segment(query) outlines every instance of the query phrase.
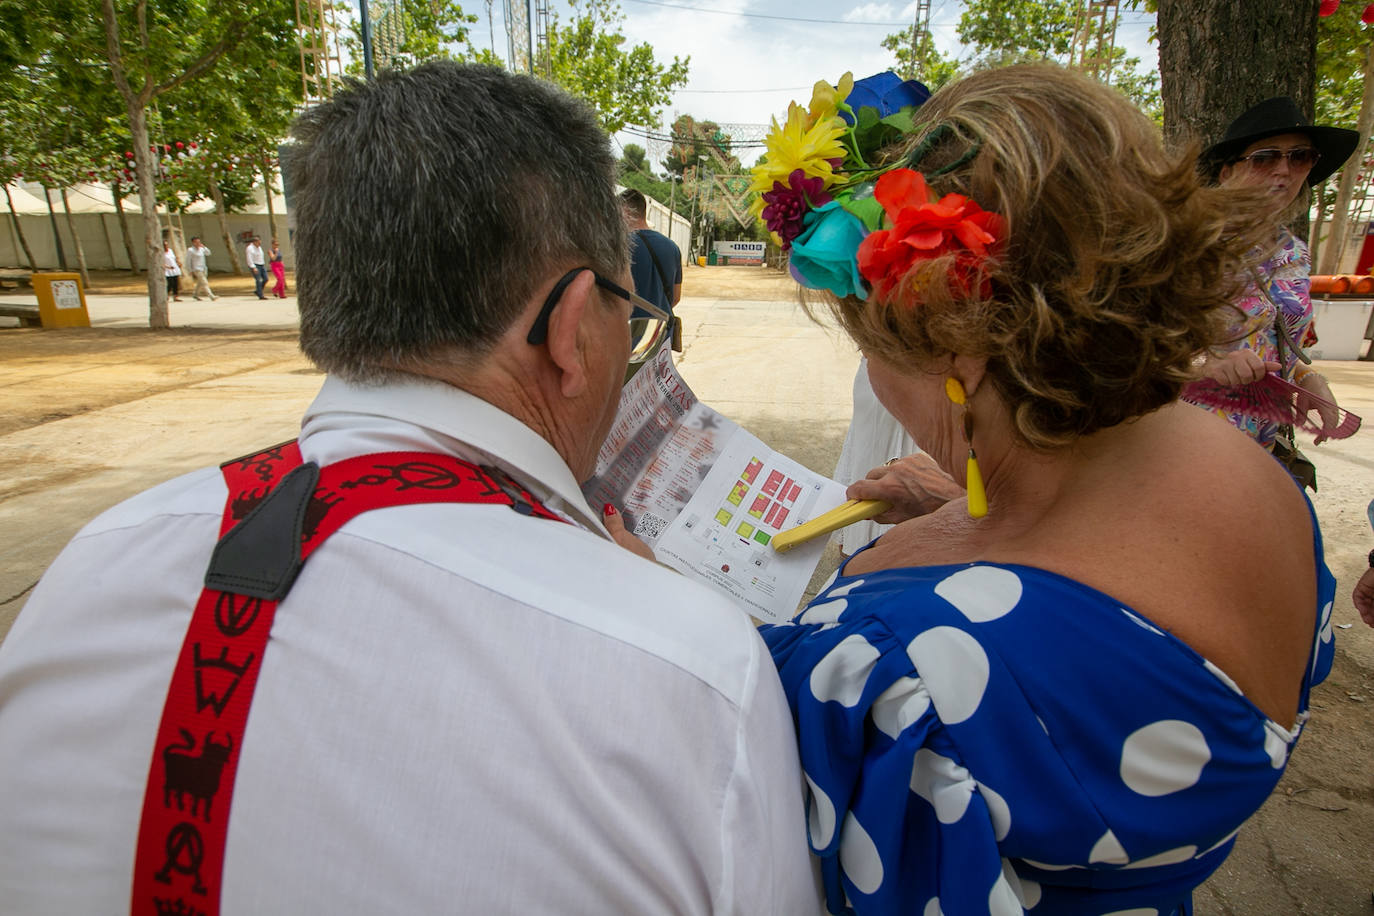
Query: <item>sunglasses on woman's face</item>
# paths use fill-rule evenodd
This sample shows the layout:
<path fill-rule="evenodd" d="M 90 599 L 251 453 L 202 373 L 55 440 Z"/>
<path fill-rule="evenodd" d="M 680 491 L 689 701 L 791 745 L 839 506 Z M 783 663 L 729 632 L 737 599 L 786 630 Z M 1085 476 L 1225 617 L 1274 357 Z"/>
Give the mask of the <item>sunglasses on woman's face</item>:
<path fill-rule="evenodd" d="M 1262 149 L 1245 156 L 1238 157 L 1235 162 L 1248 162 L 1252 168 L 1261 171 L 1273 171 L 1286 158 L 1291 168 L 1297 171 L 1310 170 L 1320 158 L 1319 152 L 1311 146 L 1286 150 L 1274 149 Z"/>

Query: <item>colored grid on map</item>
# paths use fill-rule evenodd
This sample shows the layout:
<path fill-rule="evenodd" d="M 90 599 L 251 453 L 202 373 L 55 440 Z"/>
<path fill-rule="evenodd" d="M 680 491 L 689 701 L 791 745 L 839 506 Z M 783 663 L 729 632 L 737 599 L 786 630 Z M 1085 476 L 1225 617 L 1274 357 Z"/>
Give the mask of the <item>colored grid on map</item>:
<path fill-rule="evenodd" d="M 795 501 L 801 492 L 801 487 L 799 484 L 793 483 L 785 498 L 786 502 L 791 503 Z"/>
<path fill-rule="evenodd" d="M 754 535 L 754 540 L 760 544 L 765 545 L 765 546 L 770 542 L 771 538 L 769 534 L 762 530 L 757 530 Z"/>
<path fill-rule="evenodd" d="M 755 527 L 747 522 L 742 522 L 736 529 L 738 534 L 747 539 L 755 532 Z"/>
<path fill-rule="evenodd" d="M 781 508 L 780 504 L 774 503 L 769 507 L 765 519 L 765 523 L 775 528 L 778 527 L 775 521 L 776 516 Z"/>
<path fill-rule="evenodd" d="M 783 473 L 777 470 L 772 470 L 766 481 L 761 488 L 762 492 L 770 496 L 777 496 L 779 487 L 783 480 Z"/>
<path fill-rule="evenodd" d="M 752 458 L 745 471 L 739 476 L 750 484 L 754 482 L 763 466 L 763 461 L 757 458 Z"/>
<path fill-rule="evenodd" d="M 756 518 L 763 518 L 765 509 L 769 506 L 770 502 L 767 496 L 759 495 L 755 499 L 748 513 Z"/>
<path fill-rule="evenodd" d="M 748 492 L 750 485 L 741 479 L 735 485 L 726 499 L 735 506 L 739 506 Z"/>
<path fill-rule="evenodd" d="M 723 508 L 715 514 L 715 519 L 721 526 L 728 526 L 733 516 L 730 512 Z"/>

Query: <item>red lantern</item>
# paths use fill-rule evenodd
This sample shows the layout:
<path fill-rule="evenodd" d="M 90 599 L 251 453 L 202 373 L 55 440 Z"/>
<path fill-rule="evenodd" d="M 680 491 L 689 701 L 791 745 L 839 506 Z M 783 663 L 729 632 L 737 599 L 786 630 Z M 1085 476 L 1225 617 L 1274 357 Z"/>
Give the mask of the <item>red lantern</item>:
<path fill-rule="evenodd" d="M 1374 24 L 1374 3 L 1370 3 L 1364 10 L 1361 17 L 1361 22 L 1365 24 Z"/>
<path fill-rule="evenodd" d="M 175 145 L 178 150 L 184 149 L 184 144 L 180 141 L 176 141 Z"/>
<path fill-rule="evenodd" d="M 1319 17 L 1326 17 L 1336 13 L 1340 0 L 1321 0 L 1319 11 Z"/>
<path fill-rule="evenodd" d="M 127 159 L 133 159 L 134 155 L 132 151 L 126 151 L 125 155 Z"/>

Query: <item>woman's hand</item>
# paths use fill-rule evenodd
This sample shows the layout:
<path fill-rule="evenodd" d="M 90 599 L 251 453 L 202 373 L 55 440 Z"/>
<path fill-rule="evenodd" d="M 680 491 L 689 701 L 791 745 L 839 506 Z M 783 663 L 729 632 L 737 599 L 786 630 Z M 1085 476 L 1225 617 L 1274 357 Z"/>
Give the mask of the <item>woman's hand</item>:
<path fill-rule="evenodd" d="M 1267 373 L 1280 371 L 1281 363 L 1262 360 L 1256 352 L 1247 348 L 1230 351 L 1222 355 L 1209 355 L 1201 367 L 1201 376 L 1228 387 L 1233 387 L 1258 381 Z"/>
<path fill-rule="evenodd" d="M 1315 372 L 1309 372 L 1296 384 L 1306 392 L 1331 403 L 1322 405 L 1299 393 L 1294 407 L 1300 415 L 1305 415 L 1313 409 L 1317 410 L 1323 426 L 1328 429 L 1336 427 L 1339 422 L 1339 414 L 1335 407 L 1335 399 L 1324 377 Z M 1325 441 L 1330 437 L 1320 433 L 1314 438 L 1314 445 Z"/>
<path fill-rule="evenodd" d="M 625 528 L 623 517 L 612 504 L 606 503 L 603 508 L 603 521 L 613 540 L 620 546 L 652 562 L 656 562 L 655 556 L 651 548 Z"/>
<path fill-rule="evenodd" d="M 865 479 L 857 481 L 847 489 L 846 496 L 851 499 L 878 499 L 891 503 L 892 507 L 872 520 L 881 524 L 894 524 L 928 514 L 951 500 L 965 496 L 965 490 L 956 483 L 926 453 L 918 453 L 894 461 L 870 471 Z"/>

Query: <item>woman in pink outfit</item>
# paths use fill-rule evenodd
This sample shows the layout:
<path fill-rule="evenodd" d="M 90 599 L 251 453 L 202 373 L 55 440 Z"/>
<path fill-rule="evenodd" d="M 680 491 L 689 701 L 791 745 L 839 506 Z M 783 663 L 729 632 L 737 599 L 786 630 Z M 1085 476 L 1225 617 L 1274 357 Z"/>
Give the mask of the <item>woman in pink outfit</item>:
<path fill-rule="evenodd" d="M 286 298 L 285 271 L 282 254 L 275 237 L 272 241 L 269 259 L 270 268 L 275 279 L 275 283 L 273 287 L 273 293 L 280 298 Z"/>

